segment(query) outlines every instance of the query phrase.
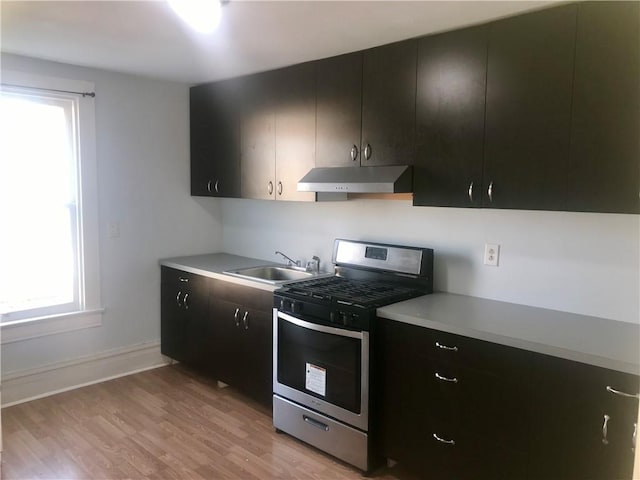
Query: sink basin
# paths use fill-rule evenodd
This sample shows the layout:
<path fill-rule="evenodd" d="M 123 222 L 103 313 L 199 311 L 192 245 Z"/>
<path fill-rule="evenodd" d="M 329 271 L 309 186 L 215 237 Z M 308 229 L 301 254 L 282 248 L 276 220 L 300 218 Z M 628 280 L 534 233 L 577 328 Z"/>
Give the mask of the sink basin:
<path fill-rule="evenodd" d="M 273 284 L 280 284 L 307 279 L 321 275 L 328 275 L 326 274 L 320 274 L 296 269 L 282 265 L 268 265 L 224 271 L 223 273 L 234 276 Z"/>

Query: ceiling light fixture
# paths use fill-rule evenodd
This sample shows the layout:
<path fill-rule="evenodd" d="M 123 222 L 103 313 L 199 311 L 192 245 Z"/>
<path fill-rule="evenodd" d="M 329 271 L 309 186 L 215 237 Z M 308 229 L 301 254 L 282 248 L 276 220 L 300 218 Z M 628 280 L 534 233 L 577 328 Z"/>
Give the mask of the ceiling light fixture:
<path fill-rule="evenodd" d="M 169 5 L 179 17 L 193 29 L 201 33 L 210 33 L 214 31 L 220 23 L 221 15 L 221 0 L 167 0 Z"/>

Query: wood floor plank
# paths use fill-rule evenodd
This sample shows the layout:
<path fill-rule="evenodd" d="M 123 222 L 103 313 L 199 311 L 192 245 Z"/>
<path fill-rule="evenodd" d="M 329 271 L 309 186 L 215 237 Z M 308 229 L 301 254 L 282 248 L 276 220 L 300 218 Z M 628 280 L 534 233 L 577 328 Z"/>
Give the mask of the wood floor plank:
<path fill-rule="evenodd" d="M 101 383 L 6 408 L 2 410 L 4 443 L 2 479 L 59 479 L 96 480 L 121 479 L 266 480 L 270 479 L 313 480 L 351 480 L 363 478 L 361 472 L 285 434 L 277 434 L 273 428 L 270 409 L 240 394 L 232 388 L 220 388 L 216 382 L 178 365 L 172 365 Z M 398 480 L 392 474 L 384 470 L 372 476 L 377 480 Z"/>

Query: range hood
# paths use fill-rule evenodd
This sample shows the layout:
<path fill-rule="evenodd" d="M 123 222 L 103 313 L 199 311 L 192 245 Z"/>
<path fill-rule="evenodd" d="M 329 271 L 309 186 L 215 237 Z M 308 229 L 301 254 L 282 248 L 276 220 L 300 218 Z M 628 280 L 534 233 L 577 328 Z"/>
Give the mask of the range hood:
<path fill-rule="evenodd" d="M 408 193 L 412 191 L 412 168 L 408 166 L 369 166 L 367 167 L 318 167 L 311 170 L 298 182 L 297 191 L 327 193 Z"/>

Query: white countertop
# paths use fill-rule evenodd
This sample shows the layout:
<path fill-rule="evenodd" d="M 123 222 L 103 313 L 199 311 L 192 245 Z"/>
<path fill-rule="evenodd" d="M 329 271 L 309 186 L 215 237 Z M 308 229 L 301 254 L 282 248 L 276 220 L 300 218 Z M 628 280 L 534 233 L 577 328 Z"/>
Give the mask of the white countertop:
<path fill-rule="evenodd" d="M 281 286 L 241 278 L 223 274 L 224 271 L 234 269 L 247 268 L 257 266 L 272 265 L 276 262 L 246 257 L 223 253 L 215 253 L 211 254 L 169 258 L 160 260 L 160 265 L 208 277 L 222 280 L 237 284 L 269 291 L 273 291 Z"/>
<path fill-rule="evenodd" d="M 485 299 L 446 293 L 434 293 L 377 309 L 379 317 L 487 341 L 633 374 L 640 375 L 640 325 L 588 316 Z"/>

